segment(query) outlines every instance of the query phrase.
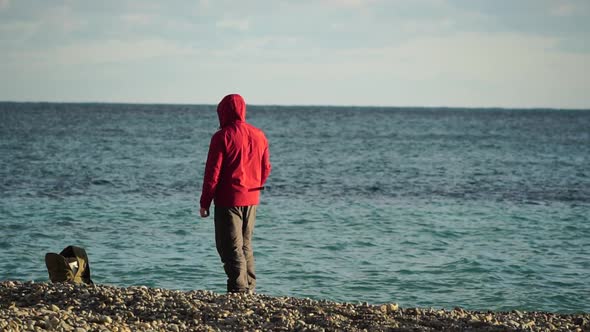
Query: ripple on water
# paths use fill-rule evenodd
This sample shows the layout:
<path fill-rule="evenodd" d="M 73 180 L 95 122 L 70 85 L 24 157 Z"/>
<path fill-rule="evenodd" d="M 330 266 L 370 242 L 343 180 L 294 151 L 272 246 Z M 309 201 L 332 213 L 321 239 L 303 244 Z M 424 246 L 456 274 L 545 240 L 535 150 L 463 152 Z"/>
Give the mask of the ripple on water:
<path fill-rule="evenodd" d="M 258 212 L 254 244 L 261 292 L 278 295 L 322 297 L 345 301 L 398 302 L 407 306 L 464 307 L 479 309 L 526 309 L 558 311 L 590 311 L 588 300 L 579 294 L 590 294 L 586 280 L 590 280 L 589 213 L 590 193 L 587 170 L 589 112 L 426 109 L 422 110 L 366 108 L 362 109 L 273 108 L 249 107 L 249 120 L 268 131 L 274 170 Z M 197 219 L 199 183 L 210 138 L 217 120 L 214 109 L 195 106 L 179 113 L 174 106 L 94 105 L 51 105 L 50 111 L 19 104 L 20 108 L 3 110 L 0 126 L 2 199 L 0 206 L 0 278 L 47 280 L 42 254 L 76 243 L 87 248 L 97 282 L 225 291 L 223 268 L 215 250 L 213 221 Z"/>

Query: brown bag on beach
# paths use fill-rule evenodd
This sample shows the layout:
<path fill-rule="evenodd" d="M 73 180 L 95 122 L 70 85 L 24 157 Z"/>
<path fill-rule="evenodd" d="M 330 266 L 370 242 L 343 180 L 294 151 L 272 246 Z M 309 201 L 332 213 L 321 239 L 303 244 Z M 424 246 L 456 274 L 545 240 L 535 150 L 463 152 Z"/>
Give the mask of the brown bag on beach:
<path fill-rule="evenodd" d="M 60 254 L 52 253 L 47 253 L 45 256 L 45 261 L 51 282 L 68 282 L 94 284 L 90 278 L 90 270 L 88 258 L 86 252 L 83 248 L 72 246 L 67 246 Z"/>

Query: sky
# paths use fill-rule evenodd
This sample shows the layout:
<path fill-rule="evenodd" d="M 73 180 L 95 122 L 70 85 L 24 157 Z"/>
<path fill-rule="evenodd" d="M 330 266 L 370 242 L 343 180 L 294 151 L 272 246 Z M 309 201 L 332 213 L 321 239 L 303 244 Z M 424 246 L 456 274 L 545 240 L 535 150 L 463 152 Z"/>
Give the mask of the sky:
<path fill-rule="evenodd" d="M 249 104 L 270 105 L 441 106 L 451 107 L 590 108 L 590 0 L 221 0 L 94 0 L 0 0 L 0 101 L 106 102 L 189 104 L 215 104 L 227 93 L 240 93 Z"/>

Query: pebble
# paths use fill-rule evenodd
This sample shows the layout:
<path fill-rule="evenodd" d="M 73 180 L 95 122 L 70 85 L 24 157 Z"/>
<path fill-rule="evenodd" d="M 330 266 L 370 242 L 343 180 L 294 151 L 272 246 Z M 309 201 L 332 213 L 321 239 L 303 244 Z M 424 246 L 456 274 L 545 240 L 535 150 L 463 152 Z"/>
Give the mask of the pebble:
<path fill-rule="evenodd" d="M 49 319 L 49 324 L 47 324 L 53 327 L 57 327 L 61 321 L 60 320 L 60 319 L 54 316 Z"/>
<path fill-rule="evenodd" d="M 498 331 L 515 330 L 538 331 L 590 331 L 590 313 L 572 315 L 542 312 L 476 312 L 457 307 L 453 310 L 425 308 L 401 308 L 395 303 L 376 305 L 361 301 L 357 304 L 332 302 L 324 300 L 317 301 L 307 298 L 272 297 L 259 294 L 216 294 L 212 292 L 199 290 L 184 292 L 153 288 L 143 286 L 124 288 L 102 285 L 81 285 L 1 281 L 0 286 L 0 331 L 33 331 L 50 330 L 72 332 L 103 331 L 121 332 L 144 331 L 333 331 L 434 331 L 442 330 L 457 331 Z"/>

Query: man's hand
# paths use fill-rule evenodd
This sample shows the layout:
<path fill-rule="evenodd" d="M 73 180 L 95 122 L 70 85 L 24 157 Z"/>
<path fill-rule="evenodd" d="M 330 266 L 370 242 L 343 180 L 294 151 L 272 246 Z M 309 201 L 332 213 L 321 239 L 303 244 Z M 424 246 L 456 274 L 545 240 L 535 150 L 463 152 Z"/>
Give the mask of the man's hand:
<path fill-rule="evenodd" d="M 203 219 L 204 218 L 208 217 L 210 213 L 209 214 L 209 209 L 205 208 L 200 208 L 200 215 Z"/>

